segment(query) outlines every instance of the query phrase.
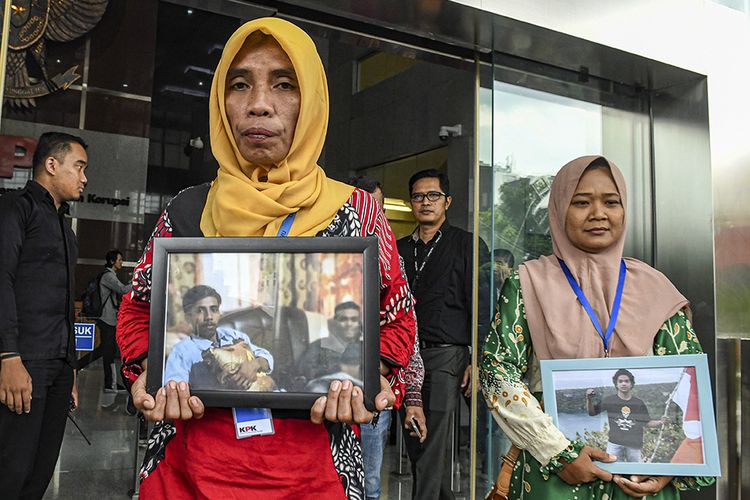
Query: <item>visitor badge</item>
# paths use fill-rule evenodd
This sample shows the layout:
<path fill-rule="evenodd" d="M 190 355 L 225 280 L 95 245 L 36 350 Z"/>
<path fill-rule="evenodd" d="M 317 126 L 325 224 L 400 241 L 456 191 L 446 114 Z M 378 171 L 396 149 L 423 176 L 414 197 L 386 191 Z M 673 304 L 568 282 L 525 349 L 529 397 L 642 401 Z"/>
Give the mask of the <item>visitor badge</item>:
<path fill-rule="evenodd" d="M 233 415 L 236 434 L 236 439 L 242 439 L 254 436 L 270 435 L 274 434 L 274 430 L 271 411 L 269 408 L 232 408 Z"/>

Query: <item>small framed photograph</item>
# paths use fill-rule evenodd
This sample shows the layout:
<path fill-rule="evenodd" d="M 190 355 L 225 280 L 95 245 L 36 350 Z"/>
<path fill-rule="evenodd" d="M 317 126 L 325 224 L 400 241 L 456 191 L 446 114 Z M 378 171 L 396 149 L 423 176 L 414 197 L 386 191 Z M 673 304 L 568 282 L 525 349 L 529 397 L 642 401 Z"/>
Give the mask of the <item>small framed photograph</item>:
<path fill-rule="evenodd" d="M 618 458 L 615 463 L 599 463 L 595 465 L 613 473 L 679 476 L 720 476 L 720 467 L 710 380 L 706 354 L 695 355 L 551 360 L 541 361 L 545 411 L 568 439 L 581 441 L 588 446 L 605 451 Z"/>
<path fill-rule="evenodd" d="M 331 380 L 349 380 L 363 389 L 366 407 L 374 409 L 374 397 L 379 391 L 379 319 L 380 311 L 377 237 L 363 238 L 160 238 L 154 240 L 149 350 L 148 391 L 153 394 L 170 380 L 189 382 L 192 393 L 201 398 L 207 406 L 232 407 L 265 407 L 275 409 L 309 409 L 316 399 L 327 392 Z"/>

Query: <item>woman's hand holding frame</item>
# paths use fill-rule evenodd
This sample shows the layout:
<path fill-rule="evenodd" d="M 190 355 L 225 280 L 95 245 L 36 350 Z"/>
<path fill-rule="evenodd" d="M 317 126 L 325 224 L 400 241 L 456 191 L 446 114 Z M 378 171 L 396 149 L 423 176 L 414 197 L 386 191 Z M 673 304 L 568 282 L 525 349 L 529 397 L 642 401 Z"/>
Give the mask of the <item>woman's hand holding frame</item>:
<path fill-rule="evenodd" d="M 617 458 L 603 451 L 592 448 L 588 446 L 584 446 L 576 459 L 572 462 L 566 463 L 562 470 L 557 475 L 568 484 L 573 485 L 591 482 L 598 479 L 608 482 L 612 480 L 612 474 L 596 466 L 593 462 L 594 460 L 604 462 L 614 462 Z"/>

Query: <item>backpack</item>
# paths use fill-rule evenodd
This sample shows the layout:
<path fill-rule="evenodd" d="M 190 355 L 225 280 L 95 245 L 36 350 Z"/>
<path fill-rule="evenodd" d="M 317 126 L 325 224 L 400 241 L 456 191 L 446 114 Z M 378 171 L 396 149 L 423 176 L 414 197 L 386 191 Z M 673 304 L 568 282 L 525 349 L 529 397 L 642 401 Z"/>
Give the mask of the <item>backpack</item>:
<path fill-rule="evenodd" d="M 82 315 L 89 317 L 101 317 L 101 315 L 104 304 L 102 300 L 100 289 L 100 285 L 102 276 L 109 271 L 105 270 L 89 281 L 81 298 L 82 300 Z"/>

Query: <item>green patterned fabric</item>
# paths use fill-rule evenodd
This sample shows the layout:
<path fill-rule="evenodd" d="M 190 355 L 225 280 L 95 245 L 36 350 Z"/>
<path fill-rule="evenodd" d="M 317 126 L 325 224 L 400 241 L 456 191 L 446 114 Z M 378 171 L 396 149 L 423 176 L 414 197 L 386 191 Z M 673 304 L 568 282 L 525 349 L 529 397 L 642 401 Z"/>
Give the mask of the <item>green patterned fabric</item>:
<path fill-rule="evenodd" d="M 495 316 L 485 343 L 480 369 L 480 379 L 488 404 L 496 409 L 508 405 L 509 392 L 514 392 L 509 386 L 519 389 L 522 401 L 530 394 L 522 379 L 529 372 L 533 349 L 525 314 L 518 273 L 516 271 L 505 283 L 499 298 Z M 559 460 L 575 458 L 583 445 L 578 442 L 574 442 L 543 467 L 528 451 L 521 451 L 512 476 L 509 497 L 513 499 L 595 500 L 623 500 L 632 498 L 624 493 L 615 483 L 598 480 L 594 482 L 573 486 L 567 484 L 556 475 L 561 468 Z M 655 336 L 653 350 L 655 355 L 673 355 L 702 353 L 701 346 L 688 318 L 683 311 L 679 311 L 662 326 Z M 713 484 L 715 480 L 710 477 L 676 478 L 659 493 L 651 497 L 666 500 L 679 498 L 679 490 L 690 490 Z M 535 392 L 534 396 L 541 402 L 541 394 Z"/>

